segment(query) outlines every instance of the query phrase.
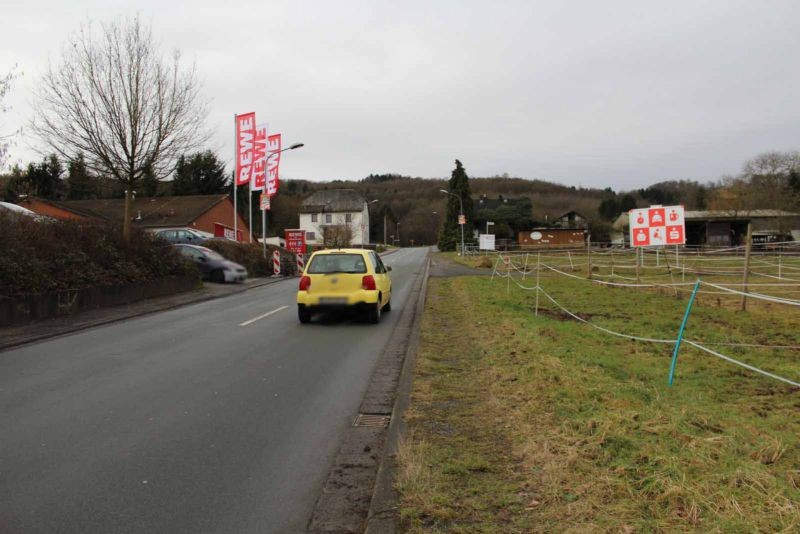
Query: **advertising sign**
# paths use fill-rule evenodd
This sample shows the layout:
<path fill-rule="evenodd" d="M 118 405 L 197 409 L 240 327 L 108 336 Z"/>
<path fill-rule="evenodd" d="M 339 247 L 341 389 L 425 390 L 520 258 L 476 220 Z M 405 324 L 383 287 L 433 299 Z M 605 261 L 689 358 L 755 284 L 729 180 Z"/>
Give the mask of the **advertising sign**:
<path fill-rule="evenodd" d="M 306 243 L 305 242 L 305 230 L 294 229 L 290 230 L 288 228 L 285 232 L 285 240 L 287 249 L 296 254 L 301 254 L 305 252 Z"/>
<path fill-rule="evenodd" d="M 255 130 L 253 154 L 253 170 L 251 174 L 250 191 L 263 191 L 266 183 L 267 143 L 267 123 L 257 125 Z"/>
<path fill-rule="evenodd" d="M 458 220 L 458 224 L 461 225 L 465 225 L 466 223 L 466 219 L 464 215 L 459 215 Z"/>
<path fill-rule="evenodd" d="M 235 119 L 236 143 L 236 186 L 244 185 L 250 183 L 254 158 L 253 152 L 255 132 L 255 113 L 251 112 L 245 114 L 237 115 Z"/>
<path fill-rule="evenodd" d="M 265 193 L 261 193 L 260 198 L 260 208 L 262 211 L 266 211 L 270 210 L 271 206 L 270 199 L 269 195 Z"/>
<path fill-rule="evenodd" d="M 236 241 L 241 241 L 242 237 L 242 231 L 240 230 L 235 231 L 232 227 L 218 223 L 214 223 L 214 236 Z"/>
<path fill-rule="evenodd" d="M 495 250 L 495 234 L 481 234 L 479 237 L 479 250 Z"/>
<path fill-rule="evenodd" d="M 267 152 L 272 155 L 267 159 L 267 170 L 266 191 L 269 196 L 273 196 L 277 193 L 279 186 L 279 165 L 281 156 L 280 152 L 281 148 L 281 133 L 268 136 Z"/>
<path fill-rule="evenodd" d="M 629 215 L 630 239 L 631 245 L 635 247 L 641 247 L 665 245 L 680 245 L 685 244 L 685 223 L 683 206 L 652 206 L 648 208 L 630 210 Z"/>

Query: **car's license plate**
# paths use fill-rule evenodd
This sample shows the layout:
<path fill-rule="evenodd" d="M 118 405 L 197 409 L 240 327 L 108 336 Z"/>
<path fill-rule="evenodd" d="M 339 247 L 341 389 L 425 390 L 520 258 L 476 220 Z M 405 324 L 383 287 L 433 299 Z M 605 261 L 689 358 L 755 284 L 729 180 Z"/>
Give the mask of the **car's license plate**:
<path fill-rule="evenodd" d="M 347 297 L 320 297 L 320 305 L 347 305 Z"/>

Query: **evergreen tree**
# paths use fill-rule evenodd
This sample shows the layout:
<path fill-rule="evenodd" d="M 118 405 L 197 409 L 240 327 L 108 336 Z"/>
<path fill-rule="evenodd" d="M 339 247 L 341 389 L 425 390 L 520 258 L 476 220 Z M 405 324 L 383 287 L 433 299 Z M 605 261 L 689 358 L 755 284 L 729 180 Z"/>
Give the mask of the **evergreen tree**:
<path fill-rule="evenodd" d="M 151 167 L 147 165 L 142 175 L 139 188 L 139 194 L 145 197 L 155 197 L 158 192 L 158 187 L 159 181 L 153 172 Z"/>
<path fill-rule="evenodd" d="M 76 158 L 68 163 L 67 190 L 67 200 L 80 200 L 97 198 L 98 194 L 98 186 L 97 179 L 88 171 L 83 154 L 79 154 Z"/>
<path fill-rule="evenodd" d="M 631 194 L 626 194 L 621 198 L 619 206 L 619 210 L 618 214 L 621 213 L 626 213 L 632 209 L 636 209 L 637 206 L 635 198 Z"/>
<path fill-rule="evenodd" d="M 229 188 L 229 183 L 226 177 L 224 165 L 212 151 L 194 153 L 188 158 L 181 156 L 176 164 L 173 182 L 173 195 L 202 195 L 221 194 L 227 192 Z"/>
<path fill-rule="evenodd" d="M 63 196 L 64 183 L 62 183 L 61 176 L 64 172 L 63 166 L 55 154 L 51 154 L 38 164 L 30 163 L 27 168 L 26 179 L 31 189 L 32 194 L 40 198 L 54 200 Z"/>
<path fill-rule="evenodd" d="M 449 192 L 461 198 L 466 219 L 466 223 L 463 228 L 465 243 L 471 243 L 472 239 L 474 219 L 473 212 L 473 206 L 467 174 L 461 162 L 456 160 L 456 167 L 452 172 L 449 182 Z M 448 195 L 447 215 L 439 239 L 438 246 L 440 250 L 455 250 L 461 241 L 461 230 L 458 223 L 458 219 L 461 206 L 458 199 L 452 195 Z"/>

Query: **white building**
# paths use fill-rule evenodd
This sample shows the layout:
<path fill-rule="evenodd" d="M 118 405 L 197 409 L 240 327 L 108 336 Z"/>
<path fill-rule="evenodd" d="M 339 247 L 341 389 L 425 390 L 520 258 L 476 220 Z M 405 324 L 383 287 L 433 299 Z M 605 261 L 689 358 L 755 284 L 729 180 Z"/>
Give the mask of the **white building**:
<path fill-rule="evenodd" d="M 354 190 L 350 189 L 319 190 L 303 201 L 300 208 L 299 221 L 299 227 L 305 232 L 306 244 L 320 246 L 362 246 L 370 243 L 369 230 L 369 219 L 368 202 Z"/>

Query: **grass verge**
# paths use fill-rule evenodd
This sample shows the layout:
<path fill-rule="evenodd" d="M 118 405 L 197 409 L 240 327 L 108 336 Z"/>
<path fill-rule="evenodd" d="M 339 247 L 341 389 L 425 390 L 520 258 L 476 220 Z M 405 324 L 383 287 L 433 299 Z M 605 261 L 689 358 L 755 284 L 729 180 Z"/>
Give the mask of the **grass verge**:
<path fill-rule="evenodd" d="M 791 531 L 800 528 L 800 391 L 684 346 L 674 387 L 666 385 L 672 347 L 618 339 L 568 318 L 540 296 L 540 315 L 534 316 L 535 294 L 483 277 L 430 279 L 405 441 L 400 446 L 397 485 L 401 495 L 401 525 L 405 531 L 496 532 L 565 531 Z M 542 279 L 542 286 L 564 305 L 596 324 L 628 333 L 666 339 L 675 337 L 687 300 L 657 293 L 595 286 L 583 281 L 552 277 Z M 761 307 L 743 313 L 701 302 L 692 314 L 686 336 L 693 339 L 797 345 L 799 314 L 784 307 Z M 792 379 L 800 377 L 797 351 L 727 347 L 724 353 Z"/>

